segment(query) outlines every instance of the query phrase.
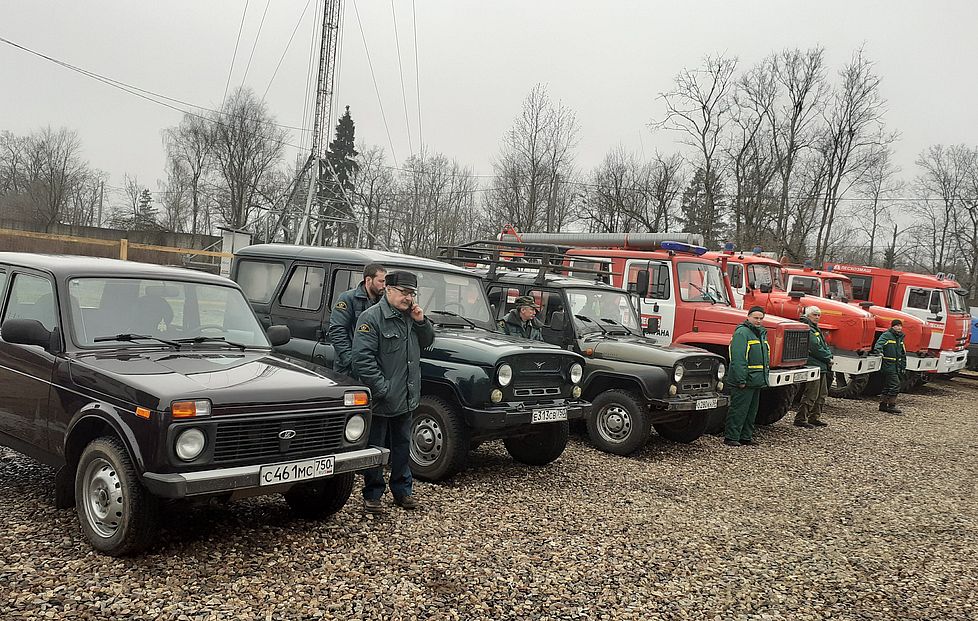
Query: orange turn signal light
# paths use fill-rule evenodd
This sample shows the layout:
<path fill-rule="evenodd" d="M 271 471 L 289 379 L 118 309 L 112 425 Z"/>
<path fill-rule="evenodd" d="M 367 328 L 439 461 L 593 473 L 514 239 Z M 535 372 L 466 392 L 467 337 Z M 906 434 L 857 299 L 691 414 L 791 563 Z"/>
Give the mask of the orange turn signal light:
<path fill-rule="evenodd" d="M 354 392 L 348 392 L 344 394 L 344 406 L 366 406 L 369 402 L 369 397 L 368 393 L 361 391 Z"/>
<path fill-rule="evenodd" d="M 206 400 L 198 400 L 194 401 L 175 401 L 171 403 L 171 414 L 173 418 L 191 418 L 210 415 L 211 410 L 210 401 Z"/>
<path fill-rule="evenodd" d="M 142 407 L 137 407 L 135 411 L 136 416 L 145 419 L 149 420 L 151 416 L 151 412 L 149 409 Z"/>

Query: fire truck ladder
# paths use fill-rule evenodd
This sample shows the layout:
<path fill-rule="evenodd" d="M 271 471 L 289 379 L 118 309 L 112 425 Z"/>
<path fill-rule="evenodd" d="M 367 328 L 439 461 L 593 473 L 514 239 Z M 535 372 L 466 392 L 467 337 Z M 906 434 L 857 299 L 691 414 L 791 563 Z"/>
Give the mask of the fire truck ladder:
<path fill-rule="evenodd" d="M 616 275 L 611 270 L 611 265 L 609 261 L 595 260 L 590 257 L 575 257 L 566 255 L 570 247 L 547 244 L 534 244 L 518 242 L 490 240 L 480 240 L 453 246 L 439 246 L 439 259 L 467 267 L 484 266 L 488 269 L 487 278 L 494 278 L 500 270 L 513 271 L 537 270 L 535 282 L 543 285 L 548 274 L 575 276 L 584 274 L 592 276 L 595 282 L 611 283 L 611 276 Z M 581 260 L 600 265 L 597 269 L 569 265 L 564 262 L 573 260 Z"/>

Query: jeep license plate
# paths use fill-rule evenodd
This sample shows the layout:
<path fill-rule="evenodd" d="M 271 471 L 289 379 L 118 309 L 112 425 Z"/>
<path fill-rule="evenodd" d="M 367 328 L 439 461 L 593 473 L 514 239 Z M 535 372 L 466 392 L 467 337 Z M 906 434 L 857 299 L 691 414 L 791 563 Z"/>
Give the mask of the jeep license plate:
<path fill-rule="evenodd" d="M 718 404 L 718 398 L 713 398 L 711 399 L 707 399 L 697 400 L 695 408 L 697 410 L 702 410 L 713 409 L 717 408 Z"/>
<path fill-rule="evenodd" d="M 335 456 L 324 457 L 269 466 L 260 467 L 260 486 L 274 485 L 330 476 L 334 474 Z"/>
<path fill-rule="evenodd" d="M 808 378 L 808 371 L 802 371 L 794 373 L 794 382 L 807 382 Z"/>
<path fill-rule="evenodd" d="M 532 410 L 531 424 L 554 422 L 567 420 L 567 408 L 553 408 L 551 409 L 536 409 Z"/>

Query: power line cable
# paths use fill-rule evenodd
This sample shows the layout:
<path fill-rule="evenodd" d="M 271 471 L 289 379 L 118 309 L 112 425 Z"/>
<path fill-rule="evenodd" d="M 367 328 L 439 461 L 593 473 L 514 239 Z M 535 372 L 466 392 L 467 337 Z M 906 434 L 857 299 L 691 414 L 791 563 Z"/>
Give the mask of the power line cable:
<path fill-rule="evenodd" d="M 246 0 L 243 13 L 240 22 L 230 66 L 224 94 L 222 100 L 222 106 L 227 97 L 227 93 L 232 75 L 239 43 L 243 28 L 244 23 L 248 8 L 249 0 Z"/>
<path fill-rule="evenodd" d="M 269 6 L 271 0 L 266 0 L 266 5 L 262 15 L 253 45 L 245 71 L 241 81 L 241 86 L 244 86 L 246 80 L 248 75 L 253 58 L 262 30 Z"/>
<path fill-rule="evenodd" d="M 404 78 L 396 20 L 396 13 L 394 0 L 391 0 L 391 9 L 396 51 L 397 55 L 398 67 L 402 97 L 403 108 L 409 146 L 412 156 L 414 153 L 413 142 L 410 129 L 410 124 L 404 82 Z"/>
<path fill-rule="evenodd" d="M 416 9 L 415 0 L 412 0 L 413 33 L 416 69 L 416 92 L 418 111 L 419 145 L 419 150 L 423 151 L 423 146 L 422 111 L 420 91 L 420 70 L 418 50 L 417 22 L 416 17 Z"/>
<path fill-rule="evenodd" d="M 292 31 L 286 46 L 276 66 L 261 99 L 264 100 L 271 86 L 293 41 L 297 31 L 302 22 L 304 16 L 312 0 L 307 0 L 307 1 Z"/>
<path fill-rule="evenodd" d="M 394 148 L 389 127 L 384 110 L 381 97 L 369 53 L 369 51 L 357 5 L 356 0 L 352 0 L 361 36 L 363 41 L 366 57 L 377 97 L 383 122 L 385 126 L 386 131 L 393 158 L 397 162 L 396 152 Z"/>

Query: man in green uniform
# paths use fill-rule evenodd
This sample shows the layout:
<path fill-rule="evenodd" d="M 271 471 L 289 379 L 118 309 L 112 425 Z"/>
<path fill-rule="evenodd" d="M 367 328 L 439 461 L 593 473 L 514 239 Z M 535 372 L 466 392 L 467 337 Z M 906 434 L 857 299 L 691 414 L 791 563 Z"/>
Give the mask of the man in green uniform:
<path fill-rule="evenodd" d="M 730 368 L 727 375 L 731 388 L 731 399 L 726 421 L 724 444 L 730 446 L 753 445 L 753 431 L 759 403 L 760 390 L 766 386 L 770 361 L 766 330 L 762 325 L 765 314 L 763 307 L 755 306 L 749 310 L 747 319 L 735 329 L 729 348 Z"/>
<path fill-rule="evenodd" d="M 819 379 L 806 383 L 801 402 L 796 414 L 794 425 L 805 428 L 822 427 L 828 424 L 820 419 L 828 391 L 828 376 L 831 368 L 833 355 L 826 343 L 823 335 L 817 324 L 821 316 L 821 310 L 814 306 L 808 306 L 801 321 L 809 326 L 809 346 L 808 365 L 817 366 L 821 371 Z"/>
<path fill-rule="evenodd" d="M 396 504 L 406 509 L 415 509 L 418 505 L 413 493 L 413 479 L 410 467 L 410 448 L 413 411 L 419 406 L 421 386 L 420 352 L 434 342 L 434 330 L 431 322 L 415 302 L 418 289 L 417 275 L 404 271 L 392 271 L 386 275 L 385 297 L 360 315 L 353 342 L 352 361 L 354 376 L 371 389 L 372 417 L 369 433 L 369 445 L 390 448 L 390 488 Z M 377 514 L 383 510 L 381 500 L 386 488 L 383 466 L 364 471 L 364 510 Z"/>
<path fill-rule="evenodd" d="M 359 316 L 363 311 L 377 303 L 384 294 L 386 271 L 380 264 L 370 263 L 363 269 L 363 281 L 355 288 L 342 293 L 334 304 L 329 318 L 328 339 L 333 346 L 335 353 L 333 367 L 335 371 L 348 375 L 352 374 L 352 345 L 354 332 Z"/>
<path fill-rule="evenodd" d="M 881 371 L 883 382 L 879 411 L 902 415 L 902 411 L 895 406 L 906 368 L 906 356 L 902 320 L 894 319 L 891 323 L 891 327 L 880 335 L 873 348 L 873 353 L 882 355 L 883 359 Z"/>
<path fill-rule="evenodd" d="M 497 324 L 503 333 L 532 340 L 544 341 L 540 322 L 535 318 L 539 309 L 535 303 L 532 296 L 524 295 L 517 298 L 515 302 L 515 307 L 502 319 Z"/>

